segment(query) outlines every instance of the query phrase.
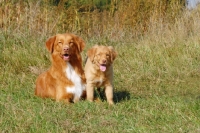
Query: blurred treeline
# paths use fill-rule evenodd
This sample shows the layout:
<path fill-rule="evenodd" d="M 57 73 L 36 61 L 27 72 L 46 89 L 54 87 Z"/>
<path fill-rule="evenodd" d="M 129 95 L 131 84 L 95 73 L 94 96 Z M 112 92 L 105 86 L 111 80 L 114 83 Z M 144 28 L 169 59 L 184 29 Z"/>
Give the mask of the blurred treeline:
<path fill-rule="evenodd" d="M 172 23 L 176 21 L 177 17 L 180 16 L 182 11 L 185 10 L 185 0 L 36 0 L 0 0 L 0 28 L 5 31 L 12 30 L 17 30 L 21 32 L 35 33 L 40 34 L 51 34 L 59 32 L 72 32 L 85 35 L 88 37 L 95 36 L 101 36 L 106 35 L 115 36 L 119 36 L 122 34 L 130 34 L 133 36 L 141 35 L 148 31 L 151 26 L 158 23 L 162 23 L 167 21 Z"/>

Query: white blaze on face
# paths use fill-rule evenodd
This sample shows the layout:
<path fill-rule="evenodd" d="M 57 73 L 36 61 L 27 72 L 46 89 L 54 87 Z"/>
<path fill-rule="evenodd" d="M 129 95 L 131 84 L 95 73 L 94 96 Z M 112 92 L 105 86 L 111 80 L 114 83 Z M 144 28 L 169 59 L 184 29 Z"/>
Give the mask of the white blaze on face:
<path fill-rule="evenodd" d="M 74 86 L 68 87 L 66 87 L 66 91 L 69 93 L 71 93 L 75 95 L 74 97 L 76 98 L 80 98 L 82 94 L 83 90 L 85 90 L 85 84 L 82 84 L 81 78 L 80 77 L 76 72 L 69 62 L 67 62 L 66 74 L 69 80 L 71 80 L 74 84 Z"/>

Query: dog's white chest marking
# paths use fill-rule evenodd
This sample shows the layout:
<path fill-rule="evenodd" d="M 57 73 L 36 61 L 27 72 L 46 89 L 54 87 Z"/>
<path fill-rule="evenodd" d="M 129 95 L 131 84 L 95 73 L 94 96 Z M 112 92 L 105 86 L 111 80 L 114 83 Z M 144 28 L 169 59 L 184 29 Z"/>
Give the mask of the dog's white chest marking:
<path fill-rule="evenodd" d="M 74 94 L 74 98 L 80 98 L 82 94 L 83 90 L 85 90 L 85 84 L 82 84 L 82 82 L 80 76 L 79 76 L 69 62 L 68 64 L 67 62 L 66 74 L 69 80 L 71 80 L 74 84 L 74 86 L 68 87 L 66 87 L 66 91 L 69 93 L 73 93 Z"/>

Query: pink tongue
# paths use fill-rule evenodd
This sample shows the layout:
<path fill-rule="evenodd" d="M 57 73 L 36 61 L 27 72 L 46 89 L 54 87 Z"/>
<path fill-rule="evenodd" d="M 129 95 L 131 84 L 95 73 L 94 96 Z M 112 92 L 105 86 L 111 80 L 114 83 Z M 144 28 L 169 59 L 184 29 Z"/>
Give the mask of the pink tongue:
<path fill-rule="evenodd" d="M 106 70 L 106 66 L 104 66 L 100 65 L 100 70 L 104 72 Z"/>
<path fill-rule="evenodd" d="M 64 58 L 63 56 L 64 60 L 68 60 L 69 58 L 69 56 L 64 56 Z"/>

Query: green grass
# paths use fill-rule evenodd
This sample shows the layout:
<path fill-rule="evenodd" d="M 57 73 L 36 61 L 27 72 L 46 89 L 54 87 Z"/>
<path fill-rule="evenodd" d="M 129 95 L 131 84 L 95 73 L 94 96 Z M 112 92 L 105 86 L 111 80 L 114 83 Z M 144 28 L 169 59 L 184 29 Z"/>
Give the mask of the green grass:
<path fill-rule="evenodd" d="M 76 29 L 71 31 L 81 36 L 86 42 L 86 47 L 82 54 L 84 61 L 87 49 L 96 44 L 111 45 L 116 49 L 118 55 L 114 63 L 114 100 L 116 104 L 110 107 L 103 96 L 101 102 L 95 103 L 91 103 L 87 101 L 82 101 L 75 104 L 66 104 L 49 99 L 42 99 L 34 95 L 35 81 L 38 75 L 50 66 L 49 54 L 45 47 L 45 40 L 51 36 L 63 31 L 55 27 L 61 20 L 53 21 L 51 16 L 53 11 L 46 12 L 46 8 L 42 10 L 39 5 L 33 5 L 29 10 L 25 10 L 25 15 L 22 11 L 17 24 L 11 18 L 8 25 L 1 27 L 0 36 L 0 132 L 22 132 L 26 133 L 57 132 L 84 132 L 88 133 L 105 132 L 122 132 L 126 133 L 151 132 L 153 133 L 168 132 L 184 132 L 193 133 L 200 132 L 200 34 L 200 24 L 199 10 L 192 12 L 183 11 L 182 16 L 176 16 L 175 22 L 168 20 L 162 21 L 158 18 L 154 19 L 154 15 L 147 31 L 143 34 L 138 30 L 133 33 L 131 29 L 122 24 L 117 27 L 105 28 L 100 35 L 97 28 L 95 32 L 95 25 L 90 35 L 82 33 L 78 34 Z M 117 18 L 108 21 L 113 23 L 118 22 L 121 18 Z M 35 16 L 41 18 L 45 18 L 45 22 L 39 20 Z M 103 22 L 102 27 L 110 26 Z M 40 12 L 35 12 L 35 9 L 41 9 Z M 11 4 L 9 10 L 14 11 Z M 39 24 L 39 29 L 35 28 Z M 87 19 L 83 22 L 87 23 Z"/>
<path fill-rule="evenodd" d="M 17 37 L 1 40 L 1 53 L 0 78 L 1 82 L 0 86 L 1 90 L 0 105 L 0 126 L 1 132 L 92 132 L 181 132 L 199 132 L 200 128 L 200 81 L 200 46 L 197 42 L 187 41 L 176 41 L 168 46 L 161 44 L 156 44 L 146 45 L 144 41 L 150 41 L 144 39 L 142 44 L 141 42 L 124 43 L 109 42 L 118 52 L 118 56 L 114 64 L 115 102 L 116 106 L 109 106 L 105 101 L 98 103 L 91 103 L 84 101 L 74 104 L 67 104 L 56 102 L 50 99 L 42 99 L 34 96 L 34 92 L 35 80 L 39 73 L 49 67 L 50 63 L 48 53 L 44 45 L 45 40 L 43 37 L 31 38 L 20 38 L 21 43 L 16 43 Z M 87 49 L 93 45 L 93 40 L 87 40 L 87 46 L 83 54 L 83 58 Z"/>

